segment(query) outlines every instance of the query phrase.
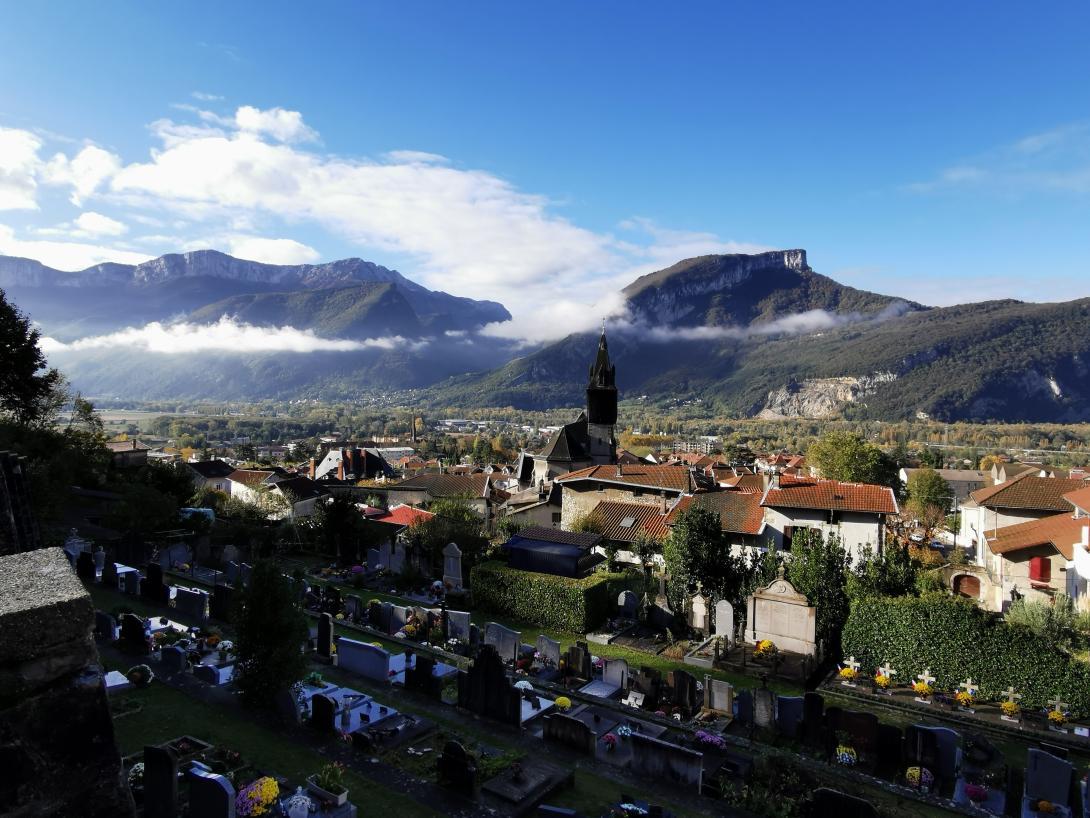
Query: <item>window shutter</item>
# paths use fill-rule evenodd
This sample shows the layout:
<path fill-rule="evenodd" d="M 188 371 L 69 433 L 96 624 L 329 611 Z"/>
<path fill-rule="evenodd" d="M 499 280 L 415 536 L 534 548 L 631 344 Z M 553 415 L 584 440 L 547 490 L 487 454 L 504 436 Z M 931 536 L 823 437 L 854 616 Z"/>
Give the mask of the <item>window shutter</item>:
<path fill-rule="evenodd" d="M 1046 583 L 1050 581 L 1051 577 L 1051 560 L 1047 557 L 1039 556 L 1031 558 L 1030 565 L 1030 579 L 1033 581 Z"/>

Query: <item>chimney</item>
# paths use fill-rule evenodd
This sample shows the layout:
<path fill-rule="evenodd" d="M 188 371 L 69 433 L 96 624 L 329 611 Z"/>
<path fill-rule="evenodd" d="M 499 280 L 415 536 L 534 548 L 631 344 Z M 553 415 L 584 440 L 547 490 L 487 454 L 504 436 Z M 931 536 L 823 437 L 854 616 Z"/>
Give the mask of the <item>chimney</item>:
<path fill-rule="evenodd" d="M 337 476 L 338 480 L 344 481 L 345 477 L 345 470 L 343 457 L 338 463 Z"/>
<path fill-rule="evenodd" d="M 316 479 L 316 459 L 312 457 L 309 461 L 309 476 L 312 480 Z"/>

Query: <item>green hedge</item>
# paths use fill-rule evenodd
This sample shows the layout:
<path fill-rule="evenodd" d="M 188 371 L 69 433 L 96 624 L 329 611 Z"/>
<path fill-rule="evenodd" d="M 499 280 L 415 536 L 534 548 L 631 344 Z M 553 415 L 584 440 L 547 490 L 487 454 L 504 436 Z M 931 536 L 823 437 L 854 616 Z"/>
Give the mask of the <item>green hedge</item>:
<path fill-rule="evenodd" d="M 1082 716 L 1090 715 L 1090 666 L 1063 653 L 1024 628 L 1007 624 L 994 614 L 983 611 L 968 600 L 940 595 L 867 599 L 854 602 L 842 636 L 844 656 L 854 655 L 862 664 L 862 672 L 869 673 L 888 660 L 897 671 L 896 683 L 908 684 L 929 667 L 940 690 L 953 690 L 968 677 L 979 684 L 982 698 L 997 700 L 1008 685 L 1023 694 L 1022 708 L 1039 709 L 1057 695 L 1071 706 L 1072 713 Z"/>
<path fill-rule="evenodd" d="M 623 590 L 635 588 L 640 581 L 638 576 L 599 572 L 581 580 L 514 569 L 499 561 L 488 561 L 472 568 L 470 576 L 474 603 L 483 610 L 504 615 L 520 622 L 576 633 L 586 633 L 606 620 L 614 610 L 617 597 Z"/>

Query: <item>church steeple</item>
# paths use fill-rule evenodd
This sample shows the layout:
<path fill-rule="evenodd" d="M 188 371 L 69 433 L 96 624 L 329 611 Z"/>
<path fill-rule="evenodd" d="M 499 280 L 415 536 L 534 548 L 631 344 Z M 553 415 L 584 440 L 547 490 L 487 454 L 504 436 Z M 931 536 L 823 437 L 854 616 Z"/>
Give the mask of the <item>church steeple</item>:
<path fill-rule="evenodd" d="M 615 379 L 615 367 L 610 360 L 605 332 L 603 326 L 594 363 L 590 367 L 587 391 L 587 415 L 590 455 L 596 464 L 616 463 L 616 443 L 614 431 L 618 413 L 618 394 Z"/>

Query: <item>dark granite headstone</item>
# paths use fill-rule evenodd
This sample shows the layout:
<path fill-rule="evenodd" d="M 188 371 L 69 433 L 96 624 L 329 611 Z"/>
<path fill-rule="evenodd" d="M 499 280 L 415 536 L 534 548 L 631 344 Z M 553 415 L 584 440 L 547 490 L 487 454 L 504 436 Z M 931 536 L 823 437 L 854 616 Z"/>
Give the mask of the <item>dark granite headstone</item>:
<path fill-rule="evenodd" d="M 322 733 L 329 733 L 335 731 L 335 721 L 337 706 L 333 699 L 319 692 L 311 698 L 311 709 L 310 726 Z"/>
<path fill-rule="evenodd" d="M 116 636 L 116 627 L 117 623 L 113 616 L 104 612 L 95 610 L 95 627 L 94 632 L 96 639 L 107 642 L 111 642 L 115 640 Z"/>
<path fill-rule="evenodd" d="M 162 668 L 165 674 L 172 675 L 185 671 L 187 663 L 186 652 L 179 647 L 173 645 L 164 647 L 160 650 Z"/>
<path fill-rule="evenodd" d="M 125 572 L 122 576 L 122 589 L 125 594 L 136 596 L 141 594 L 143 581 L 137 569 Z"/>
<path fill-rule="evenodd" d="M 144 818 L 175 818 L 177 814 L 178 787 L 177 782 L 178 762 L 176 753 L 169 746 L 144 746 Z"/>
<path fill-rule="evenodd" d="M 86 551 L 81 551 L 77 556 L 75 568 L 77 576 L 84 581 L 96 581 L 96 568 L 93 553 Z"/>
<path fill-rule="evenodd" d="M 503 662 L 492 645 L 482 645 L 468 671 L 460 671 L 458 677 L 458 706 L 482 716 L 516 726 L 521 724 L 520 693 L 508 680 Z"/>
<path fill-rule="evenodd" d="M 857 751 L 860 766 L 873 769 L 877 762 L 879 723 L 878 717 L 873 713 L 848 710 L 837 707 L 831 707 L 826 710 L 826 751 L 831 756 L 835 754 L 835 749 L 844 739 Z"/>
<path fill-rule="evenodd" d="M 106 560 L 101 573 L 101 584 L 110 590 L 118 590 L 118 576 L 115 562 L 111 559 Z"/>
<path fill-rule="evenodd" d="M 144 620 L 133 614 L 122 614 L 120 621 L 120 629 L 119 636 L 120 646 L 124 651 L 145 655 L 149 652 L 149 648 Z"/>
<path fill-rule="evenodd" d="M 236 818 L 236 792 L 230 781 L 224 776 L 194 767 L 190 772 L 189 812 L 191 816 L 203 818 Z"/>
<path fill-rule="evenodd" d="M 297 725 L 301 723 L 301 715 L 299 703 L 292 691 L 287 689 L 279 691 L 276 695 L 274 700 L 276 711 L 281 719 L 289 725 Z"/>
<path fill-rule="evenodd" d="M 590 650 L 586 642 L 579 642 L 569 647 L 565 657 L 565 666 L 563 675 L 589 681 L 593 678 L 593 670 Z"/>
<path fill-rule="evenodd" d="M 206 592 L 196 589 L 176 588 L 174 603 L 176 609 L 180 615 L 188 619 L 192 619 L 202 623 L 207 621 L 209 614 L 209 596 Z"/>
<path fill-rule="evenodd" d="M 156 562 L 148 562 L 145 567 L 144 572 L 145 576 L 141 586 L 141 596 L 150 603 L 157 604 L 165 604 L 168 599 L 169 591 L 163 580 L 162 566 Z"/>
<path fill-rule="evenodd" d="M 752 728 L 754 724 L 754 704 L 752 691 L 746 689 L 738 692 L 735 698 L 737 709 L 736 717 L 739 724 L 746 728 Z"/>
<path fill-rule="evenodd" d="M 329 612 L 320 614 L 318 621 L 316 648 L 318 655 L 327 658 L 332 657 L 333 635 L 333 617 Z"/>
<path fill-rule="evenodd" d="M 823 745 L 824 722 L 824 700 L 821 694 L 814 692 L 806 692 L 803 698 L 803 711 L 802 738 L 807 745 L 814 748 L 819 748 Z"/>
<path fill-rule="evenodd" d="M 625 590 L 618 595 L 617 602 L 617 612 L 618 616 L 628 619 L 634 619 L 637 613 L 639 602 L 637 595 L 632 590 Z"/>
<path fill-rule="evenodd" d="M 643 696 L 643 705 L 644 709 L 654 710 L 658 708 L 662 692 L 662 685 L 661 674 L 659 670 L 645 666 L 641 666 L 639 673 L 632 677 L 632 689 Z"/>
<path fill-rule="evenodd" d="M 935 777 L 938 789 L 945 794 L 952 793 L 957 777 L 960 737 L 958 733 L 948 728 L 909 725 L 905 730 L 903 747 L 906 766 L 922 766 L 928 768 Z"/>
<path fill-rule="evenodd" d="M 779 733 L 789 738 L 796 738 L 799 734 L 803 720 L 804 704 L 804 697 L 788 697 L 778 696 L 776 702 L 776 725 Z"/>
<path fill-rule="evenodd" d="M 428 656 L 417 655 L 412 665 L 406 669 L 404 686 L 406 690 L 413 691 L 437 699 L 441 697 L 442 687 L 441 681 L 435 672 L 436 668 L 436 661 Z"/>
<path fill-rule="evenodd" d="M 194 677 L 205 683 L 215 685 L 219 685 L 219 672 L 214 666 L 202 664 L 195 664 L 193 670 Z"/>
<path fill-rule="evenodd" d="M 597 736 L 595 731 L 589 726 L 579 719 L 559 713 L 553 713 L 543 717 L 543 738 L 546 743 L 556 743 L 580 753 L 594 757 L 597 749 Z"/>
<path fill-rule="evenodd" d="M 882 723 L 879 725 L 877 759 L 877 771 L 880 776 L 891 777 L 897 773 L 901 764 L 903 735 L 900 726 Z"/>
<path fill-rule="evenodd" d="M 357 595 L 347 595 L 345 598 L 345 618 L 354 623 L 359 623 L 365 609 L 361 598 Z"/>
<path fill-rule="evenodd" d="M 673 704 L 681 709 L 687 715 L 692 714 L 699 706 L 699 699 L 697 691 L 697 681 L 695 677 L 686 671 L 678 669 L 671 672 L 671 688 Z"/>
<path fill-rule="evenodd" d="M 210 611 L 213 618 L 225 623 L 230 623 L 234 601 L 234 590 L 232 586 L 228 585 L 215 585 L 210 602 Z"/>
<path fill-rule="evenodd" d="M 437 763 L 439 780 L 442 785 L 469 798 L 475 797 L 478 786 L 478 772 L 475 759 L 466 751 L 465 747 L 456 741 L 451 740 L 447 742 Z"/>

